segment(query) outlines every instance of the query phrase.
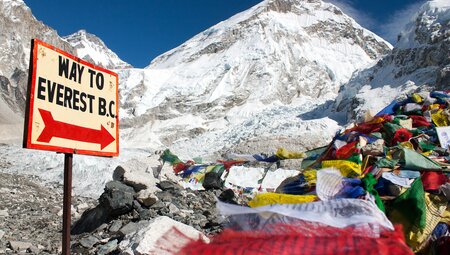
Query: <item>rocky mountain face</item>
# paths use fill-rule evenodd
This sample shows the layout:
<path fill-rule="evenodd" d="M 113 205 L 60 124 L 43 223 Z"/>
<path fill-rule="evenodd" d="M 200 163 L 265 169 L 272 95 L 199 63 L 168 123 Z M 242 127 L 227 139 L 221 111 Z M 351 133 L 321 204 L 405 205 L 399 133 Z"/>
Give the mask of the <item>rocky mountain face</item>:
<path fill-rule="evenodd" d="M 118 69 L 131 68 L 132 66 L 119 58 L 116 53 L 110 50 L 101 39 L 94 35 L 89 33 L 84 30 L 80 30 L 75 33 L 68 36 L 64 36 L 63 39 L 67 41 L 75 50 L 76 54 L 75 55 L 87 61 L 96 65 L 101 66 L 108 69 Z"/>
<path fill-rule="evenodd" d="M 22 0 L 2 0 L 0 3 L 0 56 L 0 136 L 0 140 L 16 139 L 20 139 L 23 122 L 23 116 L 25 107 L 28 79 L 28 72 L 30 56 L 31 39 L 36 38 L 102 67 L 114 69 L 119 68 L 126 68 L 131 66 L 118 58 L 117 55 L 107 48 L 105 44 L 97 37 L 82 30 L 72 35 L 62 38 L 58 35 L 56 31 L 36 19 L 33 15 L 31 11 Z"/>
<path fill-rule="evenodd" d="M 340 85 L 347 82 L 353 71 L 369 64 L 390 51 L 390 44 L 363 28 L 334 5 L 317 0 L 300 1 L 296 0 L 267 0 L 212 27 L 201 33 L 174 49 L 153 60 L 150 65 L 143 70 L 131 69 L 121 72 L 121 123 L 123 128 L 134 127 L 122 133 L 132 146 L 140 147 L 155 144 L 170 146 L 190 147 L 183 142 L 193 138 L 200 139 L 212 132 L 236 129 L 238 133 L 242 131 L 237 128 L 263 112 L 271 112 L 274 108 L 288 106 L 305 108 L 336 96 Z M 251 139 L 250 136 L 236 139 L 241 141 Z M 273 110 L 285 113 L 286 109 Z M 143 138 L 142 132 L 149 134 Z M 235 137 L 241 134 L 228 134 Z M 210 139 L 205 137 L 203 141 Z"/>
<path fill-rule="evenodd" d="M 59 37 L 56 31 L 37 20 L 32 14 L 30 9 L 20 0 L 5 0 L 0 2 L 0 22 L 1 26 L 0 33 L 0 105 L 3 109 L 0 112 L 0 123 L 7 123 L 21 119 L 14 116 L 17 114 L 22 116 L 25 106 L 28 77 L 28 67 L 30 55 L 31 39 L 37 38 L 71 53 L 74 53 L 72 47 L 65 41 Z M 3 117 L 6 106 L 13 114 Z"/>
<path fill-rule="evenodd" d="M 338 111 L 348 111 L 347 115 L 349 120 L 359 119 L 367 112 L 375 113 L 398 96 L 419 89 L 431 88 L 435 90 L 446 90 L 450 88 L 450 2 L 441 0 L 435 0 L 424 4 L 399 35 L 397 43 L 391 52 L 371 67 L 357 72 L 348 83 L 342 86 L 334 108 Z M 376 101 L 373 97 L 374 94 L 379 95 Z"/>

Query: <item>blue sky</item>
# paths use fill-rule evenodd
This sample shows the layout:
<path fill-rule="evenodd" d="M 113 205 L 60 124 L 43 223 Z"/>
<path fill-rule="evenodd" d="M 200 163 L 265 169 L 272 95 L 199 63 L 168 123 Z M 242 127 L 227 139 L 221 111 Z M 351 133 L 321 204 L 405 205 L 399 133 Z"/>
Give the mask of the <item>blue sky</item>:
<path fill-rule="evenodd" d="M 157 56 L 181 44 L 198 33 L 217 23 L 226 19 L 239 12 L 244 11 L 262 0 L 113 0 L 23 0 L 31 9 L 35 17 L 54 29 L 62 36 L 71 34 L 81 29 L 100 37 L 111 50 L 118 54 L 120 58 L 136 67 L 145 67 Z M 425 1 L 421 0 L 324 0 L 334 3 L 340 7 L 348 14 L 357 20 L 360 24 L 393 43 L 397 33 L 412 13 Z"/>

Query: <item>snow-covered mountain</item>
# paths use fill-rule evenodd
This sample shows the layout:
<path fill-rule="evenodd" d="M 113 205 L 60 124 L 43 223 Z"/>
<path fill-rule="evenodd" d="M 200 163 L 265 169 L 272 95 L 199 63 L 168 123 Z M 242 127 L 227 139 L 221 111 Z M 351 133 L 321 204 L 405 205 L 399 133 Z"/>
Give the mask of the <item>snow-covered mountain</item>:
<path fill-rule="evenodd" d="M 187 156 L 198 156 L 221 150 L 252 139 L 269 139 L 277 135 L 271 132 L 278 129 L 286 131 L 286 127 L 292 127 L 291 131 L 286 132 L 283 139 L 305 141 L 297 128 L 302 126 L 312 130 L 316 129 L 312 123 L 307 125 L 296 116 L 314 105 L 335 98 L 340 86 L 348 81 L 354 71 L 372 63 L 391 50 L 390 44 L 359 25 L 334 5 L 317 0 L 266 0 L 248 10 L 238 14 L 206 30 L 174 49 L 158 57 L 144 70 L 129 69 L 121 73 L 121 114 L 123 127 L 133 127 L 122 132 L 131 147 L 146 147 L 157 144 L 171 148 Z M 322 134 L 316 140 L 327 140 L 331 134 Z M 261 131 L 253 124 L 262 122 Z"/>
<path fill-rule="evenodd" d="M 119 58 L 116 53 L 110 50 L 101 39 L 94 35 L 89 33 L 84 30 L 80 30 L 73 34 L 63 37 L 75 50 L 76 54 L 75 55 L 87 61 L 96 65 L 104 67 L 108 69 L 118 69 L 131 68 L 132 66 Z"/>
<path fill-rule="evenodd" d="M 335 109 L 339 111 L 348 111 L 348 119 L 359 119 L 367 113 L 374 114 L 380 110 L 398 96 L 419 89 L 430 88 L 440 90 L 450 90 L 450 2 L 446 0 L 435 0 L 427 2 L 423 5 L 399 34 L 399 39 L 391 53 L 384 57 L 371 67 L 357 72 L 347 84 L 343 85 L 336 100 Z"/>
<path fill-rule="evenodd" d="M 94 196 L 100 192 L 117 164 L 131 158 L 145 157 L 156 149 L 169 148 L 184 159 L 196 156 L 209 156 L 214 159 L 227 152 L 273 152 L 279 146 L 300 150 L 312 148 L 326 144 L 340 127 L 335 115 L 330 115 L 329 107 L 338 95 L 334 110 L 360 112 L 387 103 L 401 92 L 426 83 L 443 88 L 448 84 L 449 8 L 445 0 L 436 0 L 425 5 L 403 33 L 394 49 L 385 41 L 359 25 L 334 5 L 317 0 L 267 0 L 212 27 L 152 61 L 146 69 L 131 69 L 99 39 L 82 31 L 63 39 L 53 30 L 35 19 L 22 0 L 1 0 L 0 7 L 2 27 L 0 50 L 3 54 L 0 58 L 0 160 L 8 166 L 0 171 L 29 173 L 44 176 L 47 181 L 62 180 L 62 157 L 46 152 L 26 151 L 17 146 L 6 146 L 1 143 L 12 137 L 4 128 L 12 123 L 21 127 L 27 77 L 30 39 L 35 37 L 103 66 L 118 68 L 119 76 L 121 131 L 121 156 L 113 160 L 76 155 L 74 162 L 74 193 Z M 13 129 L 20 139 L 20 127 Z"/>
<path fill-rule="evenodd" d="M 0 3 L 0 98 L 0 126 L 1 124 L 0 135 L 4 137 L 14 136 L 14 131 L 17 130 L 16 125 L 23 124 L 22 115 L 24 111 L 26 98 L 26 92 L 28 77 L 28 69 L 31 40 L 33 38 L 38 38 L 69 52 L 72 52 L 70 45 L 59 37 L 56 31 L 35 19 L 30 10 L 22 0 L 2 0 Z"/>

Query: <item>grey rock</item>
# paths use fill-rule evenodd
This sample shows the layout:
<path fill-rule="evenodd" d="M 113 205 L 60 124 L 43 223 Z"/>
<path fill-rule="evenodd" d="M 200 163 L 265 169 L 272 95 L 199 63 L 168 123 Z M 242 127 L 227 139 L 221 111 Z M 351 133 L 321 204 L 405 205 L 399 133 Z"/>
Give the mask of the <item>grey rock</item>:
<path fill-rule="evenodd" d="M 155 210 L 149 209 L 141 209 L 143 210 L 139 211 L 139 219 L 142 220 L 149 220 L 158 216 L 158 214 Z"/>
<path fill-rule="evenodd" d="M 166 205 L 161 201 L 157 201 L 157 202 L 150 207 L 150 208 L 155 209 L 160 209 L 166 207 Z"/>
<path fill-rule="evenodd" d="M 114 220 L 112 224 L 109 228 L 109 231 L 113 233 L 117 232 L 121 228 L 123 223 L 121 222 L 123 221 L 118 220 Z"/>
<path fill-rule="evenodd" d="M 118 181 L 111 181 L 106 184 L 104 193 L 100 197 L 99 201 L 101 205 L 103 205 L 108 208 L 109 214 L 113 217 L 118 216 L 131 211 L 132 207 L 134 193 L 135 193 L 133 188 L 122 183 Z"/>
<path fill-rule="evenodd" d="M 222 173 L 210 172 L 209 172 L 205 174 L 205 178 L 203 183 L 202 186 L 206 189 L 221 189 L 223 185 L 223 180 L 222 182 L 221 177 Z"/>
<path fill-rule="evenodd" d="M 37 247 L 33 245 L 27 249 L 27 253 L 37 254 L 41 254 L 40 253 L 41 250 Z"/>
<path fill-rule="evenodd" d="M 284 159 L 279 161 L 279 168 L 290 169 L 299 169 L 303 160 L 304 159 Z"/>
<path fill-rule="evenodd" d="M 139 227 L 138 223 L 132 222 L 130 222 L 119 230 L 119 233 L 124 236 L 131 233 L 136 232 L 139 228 Z"/>
<path fill-rule="evenodd" d="M 172 199 L 173 195 L 168 192 L 160 192 L 156 194 L 158 195 L 157 196 L 161 201 L 166 202 L 172 202 Z"/>
<path fill-rule="evenodd" d="M 96 254 L 99 255 L 105 255 L 110 253 L 116 250 L 118 246 L 118 240 L 116 239 L 114 239 L 103 245 L 99 246 L 99 247 Z"/>
<path fill-rule="evenodd" d="M 76 206 L 76 208 L 77 212 L 81 212 L 80 213 L 88 209 L 89 207 L 88 203 L 83 203 Z"/>
<path fill-rule="evenodd" d="M 21 251 L 25 251 L 32 246 L 32 243 L 28 242 L 16 241 L 9 241 L 9 245 L 12 250 L 20 252 Z"/>
<path fill-rule="evenodd" d="M 2 239 L 5 233 L 3 230 L 0 230 L 0 241 Z"/>
<path fill-rule="evenodd" d="M 171 190 L 181 190 L 182 188 L 181 186 L 171 181 L 166 180 L 158 183 L 157 185 L 160 189 L 164 191 Z"/>
<path fill-rule="evenodd" d="M 108 228 L 108 224 L 104 223 L 102 224 L 98 227 L 96 228 L 96 232 L 100 232 L 103 231 Z"/>
<path fill-rule="evenodd" d="M 96 207 L 88 210 L 84 212 L 79 220 L 75 222 L 71 230 L 71 234 L 73 235 L 82 234 L 80 233 L 90 232 L 94 230 L 100 226 L 107 221 L 110 217 L 110 215 L 109 208 L 100 205 Z"/>
<path fill-rule="evenodd" d="M 180 213 L 180 209 L 178 207 L 171 203 L 169 206 L 169 212 L 172 214 L 178 214 Z"/>
<path fill-rule="evenodd" d="M 176 247 L 181 243 L 176 240 L 166 240 L 165 243 L 161 243 L 161 237 L 166 233 L 174 228 L 175 228 L 182 232 L 185 237 L 191 240 L 196 240 L 200 238 L 206 241 L 209 241 L 203 234 L 196 231 L 191 227 L 165 216 L 155 218 L 151 221 L 142 224 L 142 228 L 139 231 L 125 237 L 119 246 L 120 254 L 172 254 L 175 250 L 171 249 Z M 172 252 L 160 249 L 162 245 L 172 250 Z"/>
<path fill-rule="evenodd" d="M 90 236 L 87 237 L 80 240 L 80 244 L 84 247 L 89 249 L 93 247 L 94 245 L 100 241 L 99 239 L 95 237 L 90 235 Z"/>
<path fill-rule="evenodd" d="M 151 167 L 153 175 L 155 178 L 159 178 L 161 172 L 163 167 L 163 165 L 158 165 L 160 166 L 152 167 Z"/>
<path fill-rule="evenodd" d="M 61 237 L 62 221 L 57 212 L 52 212 L 51 209 L 61 204 L 63 190 L 62 185 L 51 183 L 44 185 L 41 184 L 41 180 L 33 176 L 25 176 L 12 174 L 0 173 L 0 186 L 1 192 L 8 190 L 8 194 L 0 193 L 1 206 L 0 209 L 8 208 L 9 217 L 0 217 L 0 231 L 3 235 L 0 239 L 0 254 L 7 249 L 12 253 L 47 254 L 58 254 L 58 250 L 61 243 Z M 13 251 L 9 247 L 8 241 L 24 241 L 32 244 L 28 249 L 20 251 Z M 91 198 L 80 197 L 75 194 L 72 198 L 74 205 L 78 204 L 87 203 L 92 207 L 96 204 L 96 200 Z M 76 243 L 79 237 L 73 236 L 72 240 Z M 74 216 L 73 222 L 77 221 L 79 216 Z"/>
<path fill-rule="evenodd" d="M 132 159 L 118 166 L 115 170 L 113 174 L 113 180 L 120 181 L 134 188 L 137 192 L 141 190 L 155 188 L 157 180 L 152 173 L 148 172 L 148 163 L 150 163 L 135 159 Z"/>
<path fill-rule="evenodd" d="M 149 207 L 154 204 L 158 201 L 158 197 L 150 189 L 147 189 L 139 191 L 136 197 L 137 200 L 142 204 L 147 207 Z"/>
<path fill-rule="evenodd" d="M 9 216 L 8 211 L 8 209 L 3 209 L 5 210 L 0 210 L 0 217 L 8 217 Z"/>
<path fill-rule="evenodd" d="M 223 191 L 219 189 L 218 190 L 214 190 L 214 195 L 215 197 L 219 197 L 220 195 Z"/>
<path fill-rule="evenodd" d="M 142 207 L 140 203 L 136 200 L 134 200 L 132 204 L 133 205 L 133 209 L 138 210 L 138 211 L 142 209 Z"/>
<path fill-rule="evenodd" d="M 133 209 L 131 215 L 132 215 L 132 219 L 134 220 L 139 219 L 139 214 L 137 210 Z"/>

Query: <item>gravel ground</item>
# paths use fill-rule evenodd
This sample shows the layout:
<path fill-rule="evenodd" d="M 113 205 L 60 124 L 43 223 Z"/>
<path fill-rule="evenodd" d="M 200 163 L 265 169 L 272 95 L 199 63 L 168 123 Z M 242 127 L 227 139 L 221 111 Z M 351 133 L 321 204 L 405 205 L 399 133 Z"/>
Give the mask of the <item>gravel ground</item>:
<path fill-rule="evenodd" d="M 57 254 L 61 253 L 62 232 L 62 215 L 63 193 L 63 186 L 59 184 L 50 184 L 46 186 L 42 186 L 42 182 L 33 176 L 24 176 L 12 174 L 0 173 L 0 254 Z M 96 205 L 96 200 L 90 198 L 78 197 L 72 197 L 72 222 L 81 216 L 82 211 Z"/>

